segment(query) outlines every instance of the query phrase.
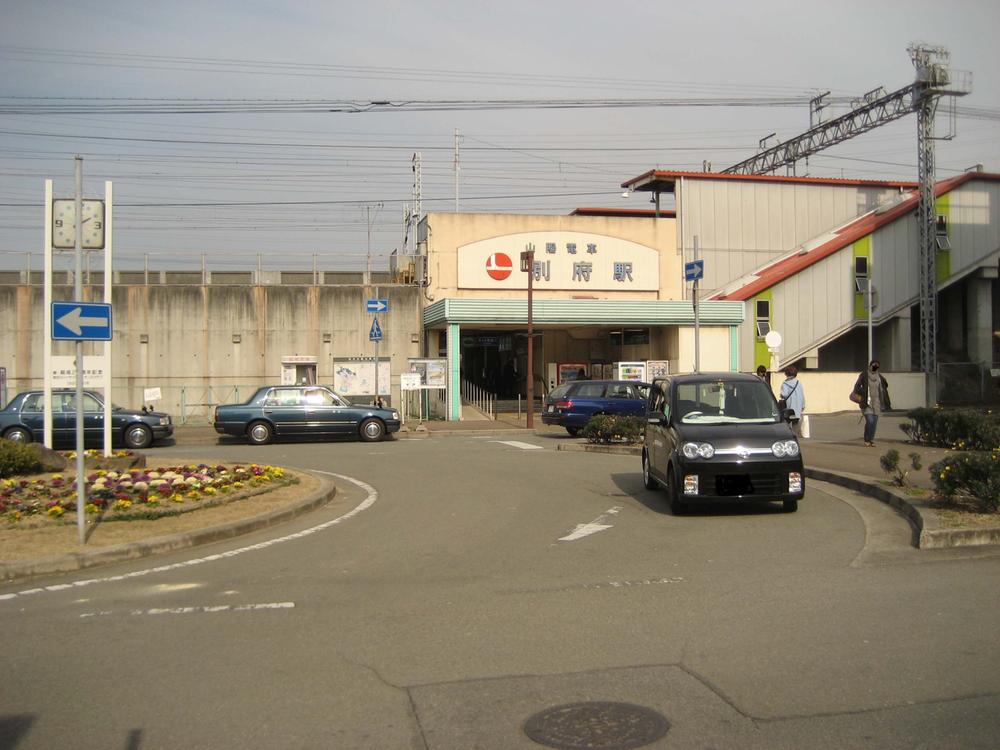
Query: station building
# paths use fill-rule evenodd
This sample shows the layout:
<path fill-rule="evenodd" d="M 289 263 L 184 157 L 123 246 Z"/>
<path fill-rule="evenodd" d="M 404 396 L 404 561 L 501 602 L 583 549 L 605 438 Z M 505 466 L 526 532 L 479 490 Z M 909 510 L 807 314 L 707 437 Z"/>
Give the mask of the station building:
<path fill-rule="evenodd" d="M 575 376 L 610 377 L 642 362 L 647 380 L 659 372 L 691 371 L 697 355 L 702 370 L 753 371 L 760 363 L 774 370 L 794 362 L 803 373 L 809 412 L 851 409 L 845 395 L 867 359 L 868 289 L 873 290 L 871 321 L 875 351 L 892 377 L 895 407 L 922 405 L 924 390 L 920 366 L 915 182 L 735 175 L 654 170 L 624 182 L 625 191 L 651 193 L 653 210 L 584 208 L 563 216 L 431 212 L 421 219 L 415 255 L 396 257 L 391 273 L 377 275 L 256 271 L 224 272 L 114 272 L 115 331 L 112 360 L 113 399 L 122 404 L 139 405 L 147 388 L 163 389 L 162 409 L 209 419 L 212 405 L 236 400 L 261 383 L 306 381 L 329 384 L 348 397 L 372 398 L 370 379 L 378 359 L 380 390 L 393 403 L 402 403 L 401 374 L 433 366 L 441 381 L 431 415 L 460 420 L 471 389 L 503 400 L 525 395 L 527 382 L 528 282 L 532 285 L 533 381 L 536 396 Z M 943 368 L 963 363 L 977 373 L 972 384 L 940 378 L 944 389 L 973 387 L 981 396 L 992 390 L 999 360 L 1000 175 L 971 171 L 936 185 L 939 359 Z M 39 271 L 0 272 L 0 361 L 10 394 L 42 383 L 43 305 Z M 366 299 L 388 298 L 390 311 L 380 318 L 386 336 L 379 349 L 371 347 Z M 684 264 L 699 258 L 705 265 L 699 286 L 697 347 L 692 286 L 684 281 Z M 73 280 L 69 272 L 57 276 L 54 299 L 70 299 Z M 770 352 L 763 338 L 771 330 L 782 334 L 781 348 Z M 522 272 L 520 255 L 533 248 L 534 265 Z M 88 299 L 99 299 L 99 289 L 87 287 Z"/>

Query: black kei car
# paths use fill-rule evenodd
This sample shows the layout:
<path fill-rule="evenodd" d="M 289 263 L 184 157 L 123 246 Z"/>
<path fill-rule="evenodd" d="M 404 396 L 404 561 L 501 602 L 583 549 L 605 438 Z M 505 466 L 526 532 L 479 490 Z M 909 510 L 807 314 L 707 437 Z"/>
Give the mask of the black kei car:
<path fill-rule="evenodd" d="M 163 412 L 127 409 L 111 405 L 111 443 L 133 449 L 149 448 L 154 442 L 172 436 L 173 424 L 170 415 Z M 19 392 L 0 413 L 0 437 L 20 443 L 42 442 L 44 434 L 44 395 L 42 390 Z M 76 389 L 52 389 L 52 416 L 53 444 L 73 444 L 76 438 Z M 104 402 L 100 394 L 90 391 L 83 391 L 84 430 L 85 446 L 99 446 L 103 444 Z"/>
<path fill-rule="evenodd" d="M 643 480 L 647 489 L 665 488 L 674 514 L 684 514 L 691 502 L 728 500 L 749 501 L 780 501 L 786 513 L 796 511 L 805 489 L 803 465 L 798 442 L 788 422 L 789 410 L 781 411 L 769 387 L 756 376 L 733 373 L 704 373 L 678 375 L 655 380 L 649 394 L 642 463 Z"/>
<path fill-rule="evenodd" d="M 380 441 L 388 434 L 398 431 L 401 425 L 399 413 L 396 409 L 365 405 L 352 405 L 327 387 L 316 385 L 277 385 L 260 387 L 245 404 L 217 406 L 215 410 L 214 426 L 217 433 L 245 438 L 251 444 L 267 444 L 275 438 L 296 438 L 356 436 L 365 441 Z"/>

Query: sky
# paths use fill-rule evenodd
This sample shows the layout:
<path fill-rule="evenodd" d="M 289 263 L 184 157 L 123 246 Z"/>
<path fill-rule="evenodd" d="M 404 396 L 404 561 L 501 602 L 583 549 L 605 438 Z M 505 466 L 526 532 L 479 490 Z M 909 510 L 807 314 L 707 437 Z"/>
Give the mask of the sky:
<path fill-rule="evenodd" d="M 648 208 L 648 194 L 622 195 L 621 183 L 651 169 L 720 170 L 753 155 L 766 135 L 785 140 L 809 129 L 809 98 L 828 91 L 836 103 L 823 112 L 827 120 L 846 112 L 849 101 L 881 86 L 892 92 L 915 80 L 907 48 L 914 41 L 948 48 L 953 69 L 972 73 L 972 93 L 957 100 L 958 116 L 939 112 L 937 133 L 955 137 L 937 142 L 937 176 L 944 179 L 976 164 L 1000 172 L 1000 3 L 974 0 L 951 2 L 766 1 L 636 2 L 547 1 L 289 2 L 183 0 L 154 4 L 117 0 L 5 0 L 0 28 L 0 268 L 42 267 L 44 179 L 53 179 L 56 197 L 73 197 L 74 155 L 83 156 L 84 197 L 103 197 L 105 180 L 114 182 L 114 266 L 121 270 L 183 267 L 225 270 L 312 268 L 334 270 L 386 269 L 389 253 L 404 250 L 405 216 L 414 206 L 413 154 L 420 153 L 422 210 L 455 211 L 455 146 L 458 133 L 458 207 L 462 212 L 566 214 L 578 207 Z M 912 115 L 823 152 L 796 166 L 798 175 L 916 180 L 916 117 Z M 591 108 L 482 108 L 485 102 L 586 100 Z M 611 100 L 657 99 L 676 106 L 611 107 Z M 227 111 L 178 113 L 195 100 Z M 394 104 L 365 111 L 328 111 L 382 101 Z M 296 111 L 232 111 L 253 101 L 255 109 L 278 106 Z M 97 112 L 65 112 L 72 103 L 88 105 Z M 145 113 L 154 101 L 173 113 Z M 71 253 L 62 253 L 56 264 L 72 267 Z M 447 102 L 421 111 L 413 102 Z"/>

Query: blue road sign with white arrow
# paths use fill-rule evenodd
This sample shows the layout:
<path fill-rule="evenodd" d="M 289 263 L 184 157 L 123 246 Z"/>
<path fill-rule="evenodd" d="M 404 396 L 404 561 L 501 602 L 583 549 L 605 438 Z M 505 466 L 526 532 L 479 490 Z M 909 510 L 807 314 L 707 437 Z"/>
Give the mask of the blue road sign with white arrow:
<path fill-rule="evenodd" d="M 389 308 L 389 300 L 384 298 L 382 299 L 368 299 L 366 302 L 366 312 L 371 313 L 375 313 L 388 312 Z"/>
<path fill-rule="evenodd" d="M 52 340 L 86 341 L 111 341 L 113 332 L 112 317 L 112 305 L 104 303 L 67 302 L 51 302 L 52 324 L 51 336 Z"/>
<path fill-rule="evenodd" d="M 704 260 L 696 260 L 694 261 L 685 263 L 684 272 L 686 281 L 695 281 L 704 277 Z"/>
<path fill-rule="evenodd" d="M 373 322 L 370 331 L 370 336 L 369 334 L 370 341 L 377 342 L 381 341 L 383 337 L 383 334 L 378 322 L 378 318 L 373 318 Z"/>

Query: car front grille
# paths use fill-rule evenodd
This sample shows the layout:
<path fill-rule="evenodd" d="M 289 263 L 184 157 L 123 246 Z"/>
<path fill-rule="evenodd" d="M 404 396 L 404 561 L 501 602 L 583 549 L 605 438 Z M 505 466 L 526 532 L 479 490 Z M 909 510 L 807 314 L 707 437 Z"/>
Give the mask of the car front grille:
<path fill-rule="evenodd" d="M 715 475 L 715 492 L 716 496 L 775 495 L 783 494 L 788 492 L 788 481 L 787 474 L 781 473 L 728 473 Z"/>

